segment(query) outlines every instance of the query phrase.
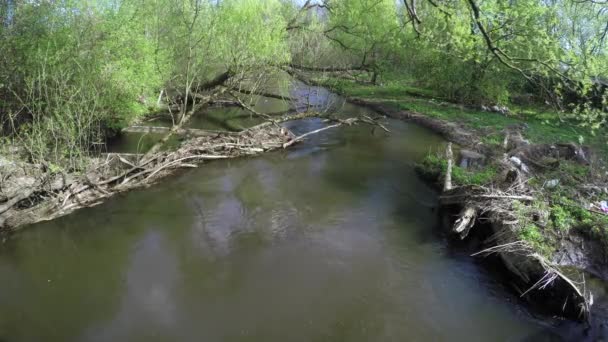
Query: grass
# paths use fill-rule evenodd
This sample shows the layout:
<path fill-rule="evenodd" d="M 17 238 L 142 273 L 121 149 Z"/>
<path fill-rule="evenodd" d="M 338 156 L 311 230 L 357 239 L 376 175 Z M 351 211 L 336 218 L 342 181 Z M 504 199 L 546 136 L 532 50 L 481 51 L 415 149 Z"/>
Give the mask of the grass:
<path fill-rule="evenodd" d="M 471 170 L 462 168 L 456 165 L 454 165 L 452 169 L 452 180 L 453 184 L 458 186 L 467 185 L 485 185 L 490 183 L 496 178 L 497 172 L 497 168 L 493 165 L 487 165 L 479 169 Z M 447 160 L 440 156 L 432 154 L 428 154 L 421 162 L 416 165 L 416 169 L 421 175 L 427 179 L 435 181 L 444 179 L 447 168 Z"/>
<path fill-rule="evenodd" d="M 500 145 L 504 136 L 502 132 L 505 128 L 514 125 L 526 125 L 525 134 L 526 138 L 535 143 L 548 143 L 583 142 L 601 153 L 608 154 L 608 135 L 605 131 L 595 135 L 573 122 L 560 120 L 558 113 L 546 107 L 527 107 L 509 106 L 513 114 L 506 116 L 496 113 L 479 110 L 443 101 L 431 90 L 417 88 L 404 83 L 391 82 L 383 86 L 377 86 L 357 83 L 352 81 L 325 78 L 320 81 L 338 92 L 348 96 L 371 100 L 399 109 L 419 112 L 432 117 L 463 124 L 474 130 L 478 131 L 483 137 L 484 142 L 490 145 Z"/>

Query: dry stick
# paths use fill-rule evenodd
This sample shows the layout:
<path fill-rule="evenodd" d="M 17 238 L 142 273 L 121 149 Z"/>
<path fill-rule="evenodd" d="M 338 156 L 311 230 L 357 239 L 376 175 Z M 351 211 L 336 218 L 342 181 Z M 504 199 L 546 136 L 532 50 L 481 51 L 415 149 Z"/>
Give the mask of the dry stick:
<path fill-rule="evenodd" d="M 377 121 L 366 115 L 364 115 L 362 116 L 366 119 L 365 120 L 361 119 L 362 121 L 367 123 L 370 124 L 379 126 L 381 128 L 388 133 L 390 133 L 390 130 L 383 125 Z"/>
<path fill-rule="evenodd" d="M 178 124 L 173 126 L 169 132 L 147 152 L 144 155 L 140 163 L 147 163 L 150 161 L 147 159 L 154 159 L 154 155 L 158 152 L 163 145 L 167 143 L 170 138 L 177 132 L 179 131 L 184 124 L 188 122 L 193 115 L 200 109 L 206 105 L 210 102 L 217 96 L 224 92 L 225 88 L 220 91 L 208 96 L 201 96 L 201 102 L 197 103 L 193 103 L 191 110 L 183 115 Z M 216 86 L 216 82 L 219 82 L 218 85 L 226 81 L 230 77 L 230 73 L 229 71 L 217 77 L 208 84 L 213 84 L 213 88 Z"/>
<path fill-rule="evenodd" d="M 530 292 L 538 288 L 541 289 L 545 288 L 546 286 L 555 280 L 558 276 L 552 272 L 546 271 L 544 275 L 534 284 L 527 290 L 520 295 L 520 297 L 523 297 Z"/>
<path fill-rule="evenodd" d="M 112 152 L 108 152 L 106 153 L 101 153 L 101 155 L 106 157 L 106 163 L 105 161 L 103 166 L 104 166 L 108 164 L 112 157 L 123 157 L 121 158 L 130 157 L 135 157 L 137 158 L 142 156 L 144 154 L 136 153 L 126 153 Z"/>
<path fill-rule="evenodd" d="M 477 215 L 477 210 L 471 206 L 467 206 L 461 211 L 460 216 L 455 222 L 453 228 L 453 232 L 459 234 L 461 239 L 464 239 L 468 234 L 468 233 L 475 223 L 475 219 Z"/>
<path fill-rule="evenodd" d="M 520 251 L 520 250 L 528 252 L 529 249 L 527 244 L 520 240 L 512 242 L 487 248 L 478 252 L 470 255 L 473 256 L 477 256 L 483 254 L 489 255 L 490 254 L 497 253 L 505 251 L 507 252 L 514 251 Z"/>
<path fill-rule="evenodd" d="M 128 175 L 132 172 L 138 169 L 143 169 L 145 166 L 153 161 L 159 157 L 157 156 L 155 157 L 150 159 L 144 162 L 139 163 L 139 164 L 132 168 L 122 173 L 121 174 L 98 183 L 93 184 L 99 186 L 108 184 L 118 180 Z"/>
<path fill-rule="evenodd" d="M 239 97 L 232 92 L 228 92 L 241 104 L 242 107 L 253 114 L 266 120 L 278 127 L 278 123 L 270 116 L 266 114 L 258 112 L 253 108 L 244 103 Z"/>
<path fill-rule="evenodd" d="M 295 138 L 288 142 L 283 144 L 282 148 L 286 148 L 307 137 L 308 136 L 324 131 L 329 129 L 334 128 L 341 126 L 344 122 L 339 122 L 339 123 L 321 128 L 301 135 Z"/>
<path fill-rule="evenodd" d="M 156 174 L 164 169 L 176 164 L 178 164 L 182 161 L 192 159 L 225 159 L 230 158 L 230 156 L 222 155 L 193 155 L 195 156 L 190 156 L 181 158 L 177 160 L 164 164 L 158 167 L 149 175 L 144 179 L 144 181 L 148 180 Z"/>
<path fill-rule="evenodd" d="M 452 189 L 452 184 L 451 177 L 453 165 L 453 159 L 452 144 L 453 143 L 449 142 L 446 149 L 447 166 L 443 192 L 448 191 Z"/>
<path fill-rule="evenodd" d="M 15 205 L 22 200 L 27 198 L 33 194 L 34 192 L 34 187 L 32 187 L 17 195 L 12 198 L 0 206 L 0 214 L 4 213 L 10 209 Z"/>
<path fill-rule="evenodd" d="M 369 121 L 364 119 L 358 118 L 349 118 L 344 120 L 334 120 L 330 119 L 327 121 L 338 121 L 338 123 L 321 128 L 310 132 L 306 133 L 294 138 L 288 142 L 283 144 L 283 148 L 286 148 L 292 145 L 306 137 L 329 129 L 338 127 L 344 124 L 348 125 L 352 125 L 359 122 L 367 123 L 373 125 L 378 125 L 382 127 L 380 124 L 373 120 Z M 389 132 L 385 127 L 382 128 Z"/>
<path fill-rule="evenodd" d="M 223 135 L 238 135 L 240 132 L 221 131 L 215 130 L 211 130 L 188 128 L 181 128 L 177 130 L 176 129 L 175 134 L 185 135 L 200 136 L 214 136 L 222 134 Z M 171 127 L 157 126 L 136 126 L 138 125 L 128 127 L 122 130 L 122 132 L 135 133 L 168 133 L 172 129 Z"/>
<path fill-rule="evenodd" d="M 119 155 L 117 155 L 117 156 L 119 160 L 120 161 L 125 164 L 129 165 L 130 167 L 134 167 L 136 166 L 132 163 L 126 160 L 126 159 Z"/>
<path fill-rule="evenodd" d="M 477 211 L 475 207 L 468 205 L 461 211 L 460 216 L 455 222 L 453 228 L 453 232 L 459 234 L 461 239 L 464 239 L 468 234 L 468 233 L 475 223 L 475 219 L 477 215 Z M 453 157 L 452 144 L 453 143 L 449 142 L 446 149 L 447 167 L 445 178 L 444 187 L 444 192 L 449 191 L 453 188 L 451 176 L 452 172 L 453 164 Z"/>
<path fill-rule="evenodd" d="M 341 67 L 317 67 L 305 66 L 291 63 L 287 65 L 291 68 L 305 71 L 328 72 L 337 72 L 360 71 L 369 71 L 369 68 L 362 66 L 356 66 L 340 68 Z"/>
<path fill-rule="evenodd" d="M 585 312 L 584 313 L 586 318 L 589 319 L 590 306 L 591 306 L 589 298 L 585 294 L 575 283 L 575 282 L 561 272 L 559 271 L 557 267 L 553 265 L 542 256 L 538 254 L 531 255 L 549 272 L 551 272 L 557 275 L 557 277 L 561 278 L 565 283 L 569 285 L 578 296 L 583 299 L 584 307 L 581 308 L 581 313 Z"/>
<path fill-rule="evenodd" d="M 193 105 L 193 108 L 187 113 L 182 118 L 178 124 L 173 126 L 169 132 L 165 134 L 163 138 L 149 149 L 144 155 L 141 162 L 144 163 L 148 161 L 148 159 L 152 158 L 160 149 L 164 145 L 168 142 L 171 137 L 191 118 L 196 111 L 202 107 L 202 105 Z"/>
<path fill-rule="evenodd" d="M 290 102 L 294 100 L 290 96 L 285 96 L 269 93 L 264 92 L 254 91 L 232 87 L 230 89 L 246 95 L 255 95 L 264 97 L 277 99 Z"/>
<path fill-rule="evenodd" d="M 167 163 L 159 165 L 159 166 L 153 169 L 145 169 L 123 180 L 120 185 L 122 186 L 134 179 L 139 177 L 147 173 L 152 173 L 143 180 L 145 181 L 149 179 L 161 170 L 180 163 L 181 161 L 189 159 L 224 159 L 229 158 L 229 156 L 219 155 L 207 155 L 197 155 L 184 157 L 180 159 L 171 161 Z M 200 148 L 193 148 L 194 150 L 201 151 L 207 151 L 212 150 L 216 148 L 223 147 L 233 147 L 238 148 L 243 150 L 247 150 L 252 153 L 256 153 L 263 152 L 263 149 L 253 148 L 247 148 L 243 146 L 254 146 L 249 144 L 222 143 Z M 166 157 L 165 160 L 167 160 L 169 156 Z"/>
<path fill-rule="evenodd" d="M 477 195 L 461 194 L 457 194 L 459 195 L 454 195 L 440 196 L 440 199 L 450 199 L 455 198 L 466 197 L 478 199 L 508 199 L 526 201 L 534 201 L 535 199 L 534 197 L 525 195 Z"/>
<path fill-rule="evenodd" d="M 297 120 L 312 117 L 316 117 L 320 118 L 324 116 L 320 113 L 312 111 L 303 112 L 290 115 L 286 115 L 275 120 L 272 120 L 275 122 L 265 122 L 251 127 L 239 132 L 239 134 L 243 135 L 251 131 L 256 130 L 275 123 L 282 123 L 288 121 Z"/>

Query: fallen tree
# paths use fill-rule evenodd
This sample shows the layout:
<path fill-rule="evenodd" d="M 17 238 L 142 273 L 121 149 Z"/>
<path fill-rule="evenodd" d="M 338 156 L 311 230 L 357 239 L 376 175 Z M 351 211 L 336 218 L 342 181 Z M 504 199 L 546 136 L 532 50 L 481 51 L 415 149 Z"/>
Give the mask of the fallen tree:
<path fill-rule="evenodd" d="M 37 222 L 49 220 L 68 214 L 78 209 L 97 205 L 115 194 L 133 189 L 150 185 L 178 169 L 195 167 L 199 164 L 209 161 L 255 155 L 273 150 L 287 148 L 314 134 L 342 125 L 361 123 L 377 126 L 388 131 L 380 122 L 368 116 L 346 119 L 333 119 L 315 112 L 304 112 L 281 116 L 239 132 L 213 131 L 187 129 L 176 126 L 171 128 L 147 127 L 137 126 L 133 131 L 142 131 L 146 130 L 166 133 L 165 137 L 171 134 L 187 133 L 191 138 L 174 151 L 161 151 L 163 140 L 145 154 L 108 153 L 91 160 L 89 168 L 80 174 L 75 173 L 71 174 L 53 172 L 45 166 L 7 161 L 0 158 L 0 232 L 11 232 L 20 227 Z M 281 125 L 283 122 L 302 119 L 311 117 L 320 117 L 330 124 L 323 128 L 297 136 Z"/>
<path fill-rule="evenodd" d="M 208 161 L 254 155 L 276 149 L 282 148 L 283 144 L 291 139 L 286 130 L 264 124 L 236 134 L 222 131 L 214 136 L 207 135 L 193 138 L 174 151 L 163 151 L 149 152 L 144 155 L 108 154 L 103 158 L 94 159 L 89 169 L 81 175 L 70 175 L 58 174 L 45 170 L 42 166 L 21 164 L 10 168 L 0 168 L 0 172 L 4 179 L 3 183 L 26 184 L 13 191 L 14 195 L 2 204 L 0 216 L 0 231 L 11 231 L 21 226 L 41 221 L 50 220 L 67 214 L 77 209 L 96 205 L 112 195 L 132 189 L 152 184 L 173 171 L 180 168 L 194 167 L 198 164 Z M 18 174 L 17 169 L 26 170 Z M 66 178 L 65 182 L 58 182 L 62 178 Z"/>

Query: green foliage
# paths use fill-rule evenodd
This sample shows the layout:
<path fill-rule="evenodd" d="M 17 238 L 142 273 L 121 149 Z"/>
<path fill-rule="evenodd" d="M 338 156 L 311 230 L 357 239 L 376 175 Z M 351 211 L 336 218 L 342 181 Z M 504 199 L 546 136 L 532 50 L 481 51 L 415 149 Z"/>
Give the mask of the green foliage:
<path fill-rule="evenodd" d="M 328 22 L 314 21 L 315 41 L 324 35 L 334 48 L 340 48 L 346 53 L 339 60 L 347 60 L 351 64 L 366 64 L 372 66 L 374 71 L 382 73 L 381 80 L 390 79 L 392 74 L 403 75 L 413 87 L 432 89 L 437 97 L 464 104 L 508 105 L 522 94 L 541 103 L 547 100 L 556 105 L 566 105 L 567 97 L 562 88 L 577 92 L 578 102 L 571 108 L 573 116 L 585 126 L 597 130 L 606 123 L 607 105 L 597 103 L 597 93 L 590 98 L 595 80 L 605 78 L 608 67 L 608 54 L 605 35 L 608 14 L 600 3 L 563 0 L 547 3 L 535 0 L 508 2 L 494 0 L 486 1 L 473 1 L 479 8 L 479 21 L 474 20 L 472 5 L 468 1 L 428 2 L 412 2 L 416 13 L 414 18 L 406 6 L 397 6 L 391 1 L 350 0 L 346 1 L 332 1 Z M 315 59 L 308 56 L 301 59 L 315 65 Z M 553 113 L 551 121 L 562 119 Z M 300 44 L 302 49 L 309 48 L 304 44 Z"/>
<path fill-rule="evenodd" d="M 0 73 L 0 126 L 18 142 L 25 145 L 31 159 L 51 159 L 58 163 L 69 163 L 87 154 L 113 133 L 147 113 L 162 90 L 180 100 L 181 118 L 188 109 L 194 92 L 199 92 L 205 83 L 226 71 L 231 75 L 229 86 L 254 89 L 272 76 L 270 72 L 290 62 L 311 66 L 365 66 L 369 71 L 348 74 L 354 80 L 384 83 L 384 87 L 358 86 L 353 82 L 334 82 L 334 87 L 356 95 L 395 100 L 397 106 L 464 123 L 481 130 L 490 130 L 525 121 L 530 124 L 530 137 L 536 141 L 569 141 L 582 137 L 587 141 L 600 140 L 606 123 L 606 94 L 595 82 L 606 75 L 608 56 L 603 31 L 608 14 L 599 4 L 560 0 L 549 3 L 536 0 L 524 0 L 506 3 L 498 0 L 476 1 L 480 14 L 477 22 L 470 1 L 416 2 L 416 20 L 402 3 L 389 0 L 333 0 L 329 2 L 309 1 L 304 9 L 299 2 L 276 0 L 227 0 L 218 2 L 199 0 L 64 0 L 60 1 L 16 1 L 9 21 L 6 6 L 0 6 Z M 569 91 L 577 93 L 569 114 L 516 108 L 509 102 L 523 94 L 541 100 L 566 98 Z M 428 102 L 429 98 L 466 104 L 509 104 L 518 117 L 504 117 L 494 114 Z M 571 129 L 562 119 L 567 116 L 599 137 Z M 465 182 L 484 182 L 485 178 L 463 176 Z M 486 142 L 496 145 L 499 141 L 496 135 L 489 134 Z"/>
<path fill-rule="evenodd" d="M 527 241 L 533 244 L 542 244 L 544 241 L 543 235 L 537 225 L 532 224 L 528 224 L 520 229 L 519 234 L 519 236 L 522 240 Z"/>
<path fill-rule="evenodd" d="M 569 230 L 575 221 L 573 216 L 571 212 L 567 210 L 561 205 L 553 205 L 551 208 L 551 216 L 550 216 L 555 227 L 560 230 L 565 231 Z"/>
<path fill-rule="evenodd" d="M 393 50 L 399 46 L 401 38 L 398 33 L 400 29 L 397 14 L 396 1 L 386 0 L 337 0 L 331 2 L 332 12 L 327 26 L 332 30 L 325 35 L 332 41 L 359 58 L 357 65 L 368 65 L 377 70 L 386 60 L 379 58 L 381 54 Z"/>
<path fill-rule="evenodd" d="M 139 118 L 156 105 L 158 94 L 163 89 L 180 94 L 186 99 L 201 84 L 229 69 L 235 77 L 235 83 L 253 79 L 260 82 L 268 65 L 287 63 L 289 56 L 285 34 L 285 19 L 278 12 L 282 2 L 275 0 L 230 0 L 215 4 L 201 0 L 187 1 L 98 0 L 89 2 L 67 0 L 52 2 L 17 2 L 11 24 L 0 31 L 0 49 L 11 52 L 0 57 L 0 126 L 13 142 L 23 146 L 29 160 L 45 161 L 71 168 L 78 168 L 81 160 L 104 145 L 106 138 Z"/>
<path fill-rule="evenodd" d="M 513 125 L 526 125 L 525 136 L 533 143 L 561 143 L 576 142 L 582 139 L 586 144 L 603 153 L 608 153 L 607 135 L 608 131 L 598 131 L 594 134 L 588 131 L 579 129 L 576 122 L 565 120 L 561 122 L 554 119 L 559 114 L 541 106 L 511 107 L 513 113 L 507 116 L 447 102 L 441 99 L 437 101 L 437 95 L 434 91 L 410 86 L 408 80 L 393 80 L 384 86 L 377 86 L 361 84 L 348 80 L 332 78 L 326 78 L 321 80 L 324 84 L 345 95 L 381 102 L 386 105 L 395 107 L 399 109 L 418 112 L 430 116 L 457 123 L 482 132 L 481 135 L 484 142 L 494 145 L 502 144 L 504 137 L 504 129 Z"/>
<path fill-rule="evenodd" d="M 66 1 L 59 3 L 45 2 L 41 4 L 21 3 L 16 7 L 13 26 L 0 37 L 0 44 L 12 51 L 12 56 L 3 60 L 5 69 L 0 72 L 0 81 L 8 91 L 5 101 L 10 102 L 4 119 L 12 131 L 14 140 L 25 148 L 30 159 L 46 161 L 77 169 L 82 158 L 87 156 L 90 151 L 103 144 L 106 133 L 119 129 L 146 111 L 145 100 L 156 92 L 162 81 L 155 69 L 154 56 L 155 46 L 144 34 L 145 19 L 134 15 L 138 9 L 135 3 L 124 2 L 119 10 L 111 10 L 100 3 L 96 6 L 76 1 Z"/>
<path fill-rule="evenodd" d="M 525 203 L 514 201 L 513 206 L 514 212 L 517 216 L 519 227 L 517 232 L 519 239 L 528 243 L 533 250 L 550 259 L 558 240 L 556 234 L 552 231 L 551 226 L 546 225 L 545 218 L 548 208 L 546 201 L 536 201 L 529 203 Z"/>
<path fill-rule="evenodd" d="M 608 122 L 608 89 L 603 91 L 600 96 L 594 94 L 595 89 L 591 88 L 583 93 L 581 97 L 586 97 L 593 98 L 594 96 L 599 98 L 599 104 L 594 104 L 593 101 L 587 101 L 576 105 L 572 105 L 572 111 L 569 115 L 569 117 L 580 122 L 583 127 L 589 127 L 594 133 L 601 128 L 606 126 Z"/>
<path fill-rule="evenodd" d="M 551 207 L 550 209 L 552 222 L 555 228 L 565 231 L 572 229 L 578 229 L 581 231 L 589 233 L 592 232 L 608 231 L 608 216 L 592 212 L 585 208 L 582 204 L 577 202 L 566 196 L 559 193 L 555 193 L 551 195 Z"/>

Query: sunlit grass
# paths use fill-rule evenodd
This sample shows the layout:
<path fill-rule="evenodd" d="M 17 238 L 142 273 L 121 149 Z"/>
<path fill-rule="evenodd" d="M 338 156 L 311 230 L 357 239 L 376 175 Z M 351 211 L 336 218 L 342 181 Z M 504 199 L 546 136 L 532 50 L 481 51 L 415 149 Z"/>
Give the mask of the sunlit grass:
<path fill-rule="evenodd" d="M 529 107 L 510 106 L 511 114 L 505 115 L 473 108 L 448 102 L 437 97 L 432 90 L 424 89 L 393 81 L 380 86 L 368 84 L 361 84 L 350 81 L 330 79 L 325 79 L 324 82 L 330 87 L 339 92 L 348 96 L 382 102 L 383 104 L 403 110 L 415 111 L 426 115 L 449 121 L 459 122 L 483 133 L 483 140 L 492 144 L 497 144 L 506 128 L 516 125 L 523 127 L 525 137 L 535 143 L 548 143 L 583 142 L 603 152 L 608 152 L 607 136 L 605 132 L 599 132 L 594 135 L 574 122 L 562 119 L 558 113 L 546 107 Z"/>

